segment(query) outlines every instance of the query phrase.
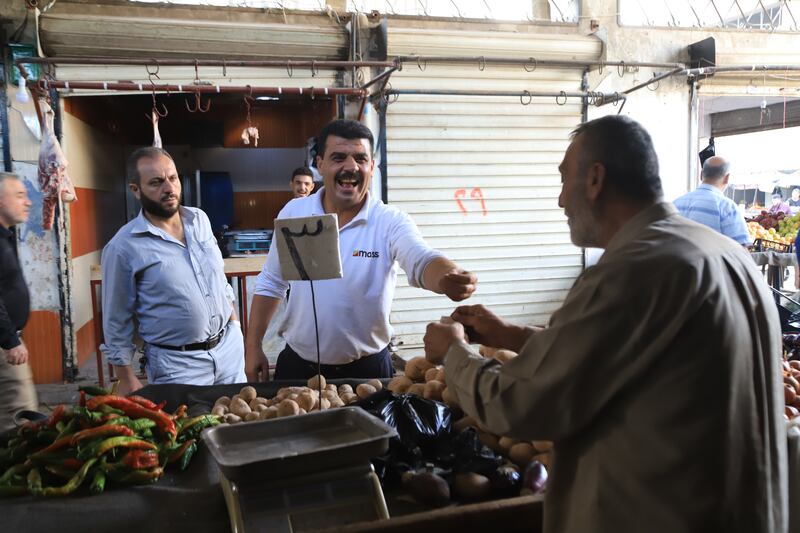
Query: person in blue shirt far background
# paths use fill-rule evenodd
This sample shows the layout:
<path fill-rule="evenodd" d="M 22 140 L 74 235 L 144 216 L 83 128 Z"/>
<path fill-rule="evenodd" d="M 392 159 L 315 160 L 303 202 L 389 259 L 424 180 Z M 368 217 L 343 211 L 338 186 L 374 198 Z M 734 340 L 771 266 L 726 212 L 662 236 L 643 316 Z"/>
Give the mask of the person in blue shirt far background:
<path fill-rule="evenodd" d="M 730 163 L 720 156 L 709 157 L 703 164 L 702 173 L 702 184 L 696 189 L 680 197 L 673 202 L 675 206 L 683 216 L 709 227 L 720 233 L 729 237 L 743 246 L 747 247 L 752 244 L 744 218 L 733 201 L 722 194 L 729 182 L 730 174 Z"/>

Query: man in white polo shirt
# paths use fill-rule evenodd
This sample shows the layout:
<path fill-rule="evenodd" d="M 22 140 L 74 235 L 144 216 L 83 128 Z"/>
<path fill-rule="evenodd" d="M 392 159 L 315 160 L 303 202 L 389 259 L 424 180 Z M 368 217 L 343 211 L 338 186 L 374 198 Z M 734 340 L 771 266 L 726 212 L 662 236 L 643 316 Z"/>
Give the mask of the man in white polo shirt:
<path fill-rule="evenodd" d="M 291 218 L 336 212 L 338 219 L 343 278 L 315 282 L 316 306 L 319 326 L 322 372 L 327 378 L 391 377 L 393 373 L 388 347 L 392 331 L 389 321 L 389 314 L 394 293 L 398 262 L 406 273 L 410 284 L 447 296 L 454 301 L 465 300 L 475 291 L 477 276 L 460 269 L 451 261 L 427 245 L 409 216 L 371 196 L 369 190 L 374 167 L 372 134 L 366 126 L 354 121 L 336 120 L 325 126 L 318 136 L 317 167 L 323 177 L 324 187 L 311 196 L 291 200 L 279 213 L 278 218 Z M 287 282 L 282 279 L 277 252 L 270 253 L 258 278 L 252 303 L 246 350 L 245 370 L 249 382 L 265 381 L 269 378 L 268 365 L 261 343 L 268 325 L 290 285 L 292 295 L 288 302 L 286 314 L 277 332 L 287 343 L 277 362 L 274 379 L 305 379 L 316 374 L 316 346 L 310 289 L 308 282 Z"/>

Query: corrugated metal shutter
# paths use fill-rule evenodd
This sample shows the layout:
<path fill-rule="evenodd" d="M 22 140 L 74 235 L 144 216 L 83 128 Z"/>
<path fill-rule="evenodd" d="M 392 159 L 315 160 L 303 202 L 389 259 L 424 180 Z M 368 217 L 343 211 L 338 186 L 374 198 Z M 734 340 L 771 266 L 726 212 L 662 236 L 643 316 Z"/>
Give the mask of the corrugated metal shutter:
<path fill-rule="evenodd" d="M 190 8 L 179 6 L 158 7 L 129 5 L 125 7 L 58 2 L 40 18 L 42 48 L 48 56 L 104 57 L 218 59 L 347 59 L 349 37 L 344 27 L 326 16 L 317 14 L 291 15 L 285 19 L 256 10 L 197 6 Z M 337 85 L 337 72 L 321 70 L 313 76 L 309 68 L 274 68 L 208 67 L 200 66 L 199 80 L 217 85 L 240 85 L 294 87 L 329 87 Z M 149 86 L 147 71 L 143 66 L 56 65 L 58 80 L 81 81 L 131 81 Z M 155 83 L 190 84 L 195 78 L 195 68 L 191 67 L 160 67 Z M 103 92 L 80 90 L 76 94 L 99 94 Z"/>
<path fill-rule="evenodd" d="M 201 81 L 216 85 L 225 86 L 298 87 L 328 87 L 341 86 L 337 81 L 337 71 L 321 70 L 313 77 L 309 69 L 292 68 L 290 77 L 286 69 L 276 68 L 227 67 L 224 77 L 222 67 L 201 67 L 197 70 Z M 56 72 L 59 80 L 104 82 L 129 81 L 136 83 L 142 83 L 145 88 L 150 86 L 145 66 L 132 66 L 60 65 L 56 64 Z M 194 80 L 195 72 L 194 67 L 164 67 L 159 68 L 159 79 L 154 79 L 155 84 L 190 84 Z M 75 90 L 75 94 L 89 95 L 94 94 L 108 94 L 101 91 Z M 125 94 L 116 90 L 114 94 Z"/>
<path fill-rule="evenodd" d="M 150 6 L 142 4 L 110 5 L 59 1 L 39 17 L 41 46 L 47 56 L 159 57 L 252 59 L 285 58 L 347 59 L 348 36 L 342 24 L 324 15 L 308 13 L 270 14 L 258 9 L 217 8 L 205 6 Z"/>
<path fill-rule="evenodd" d="M 465 268 L 479 274 L 479 289 L 469 304 L 483 303 L 515 323 L 543 324 L 562 301 L 583 266 L 582 251 L 571 244 L 563 211 L 557 205 L 561 181 L 557 168 L 569 141 L 569 133 L 581 120 L 581 105 L 577 99 L 558 106 L 553 98 L 536 100 L 524 107 L 516 97 L 436 96 L 401 95 L 387 110 L 388 201 L 411 215 L 428 242 Z M 422 31 L 389 27 L 390 55 L 473 55 L 595 60 L 600 55 L 600 43 L 587 37 L 477 32 Z M 488 66 L 481 72 L 476 65 L 452 65 L 428 64 L 422 72 L 416 64 L 408 64 L 390 80 L 393 89 L 459 89 L 531 91 L 579 91 L 582 73 L 576 69 L 543 69 L 527 72 L 521 67 Z M 419 347 L 426 323 L 452 312 L 455 304 L 446 298 L 409 286 L 405 277 L 401 275 L 391 315 L 400 350 Z M 456 202 L 458 193 L 465 213 Z"/>

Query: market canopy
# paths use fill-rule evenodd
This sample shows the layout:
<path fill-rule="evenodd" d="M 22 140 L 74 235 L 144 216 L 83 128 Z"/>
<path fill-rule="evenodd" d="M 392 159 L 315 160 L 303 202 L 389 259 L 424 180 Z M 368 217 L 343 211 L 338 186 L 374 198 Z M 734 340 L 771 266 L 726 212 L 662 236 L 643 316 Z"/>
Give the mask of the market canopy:
<path fill-rule="evenodd" d="M 777 187 L 787 188 L 800 187 L 800 169 L 788 169 L 788 170 L 756 171 L 752 172 L 740 173 L 731 172 L 729 184 L 737 189 L 758 189 L 764 192 L 771 192 Z"/>

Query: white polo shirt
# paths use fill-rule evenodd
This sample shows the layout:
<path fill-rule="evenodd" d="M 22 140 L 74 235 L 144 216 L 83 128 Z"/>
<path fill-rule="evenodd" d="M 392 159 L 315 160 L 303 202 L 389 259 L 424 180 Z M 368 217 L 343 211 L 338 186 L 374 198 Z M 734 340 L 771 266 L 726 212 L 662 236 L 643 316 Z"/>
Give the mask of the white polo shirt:
<path fill-rule="evenodd" d="M 393 332 L 388 319 L 395 289 L 398 263 L 406 273 L 410 284 L 420 288 L 424 268 L 434 259 L 444 255 L 426 245 L 416 226 L 407 214 L 386 205 L 369 195 L 364 206 L 355 218 L 339 230 L 340 250 L 344 278 L 314 282 L 320 341 L 321 363 L 326 364 L 347 364 L 361 357 L 377 353 L 388 345 Z M 278 328 L 278 333 L 303 359 L 316 362 L 316 346 L 310 284 L 306 281 L 287 282 L 282 279 L 277 247 L 273 247 L 256 282 L 255 294 L 282 299 L 291 285 L 291 294 L 283 321 Z M 290 218 L 325 214 L 322 202 L 323 188 L 313 195 L 292 200 L 282 209 L 277 218 Z"/>

